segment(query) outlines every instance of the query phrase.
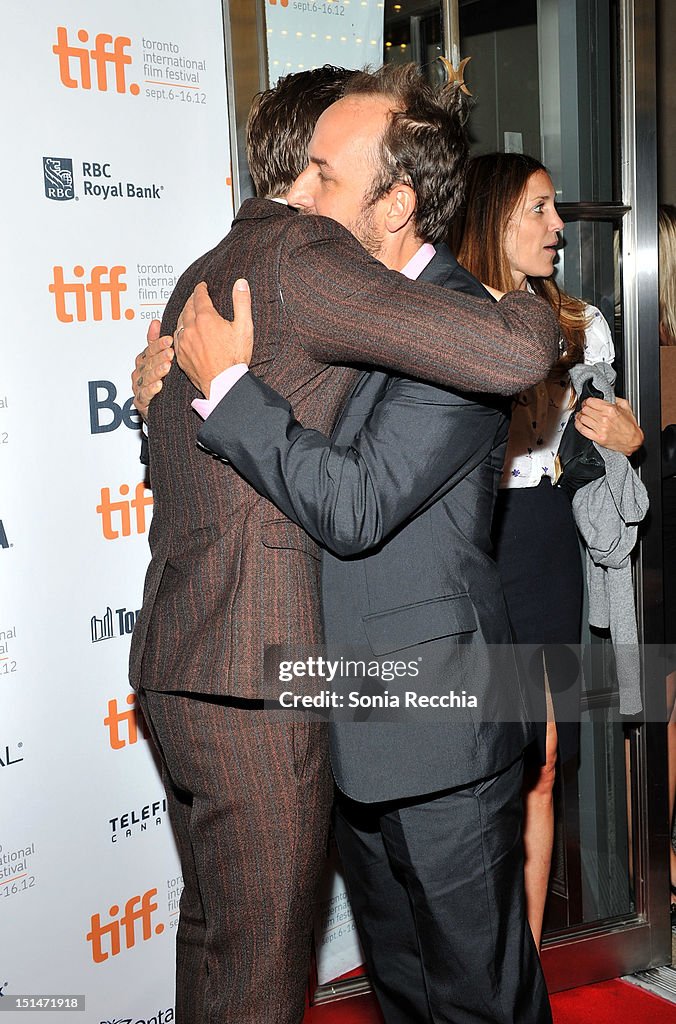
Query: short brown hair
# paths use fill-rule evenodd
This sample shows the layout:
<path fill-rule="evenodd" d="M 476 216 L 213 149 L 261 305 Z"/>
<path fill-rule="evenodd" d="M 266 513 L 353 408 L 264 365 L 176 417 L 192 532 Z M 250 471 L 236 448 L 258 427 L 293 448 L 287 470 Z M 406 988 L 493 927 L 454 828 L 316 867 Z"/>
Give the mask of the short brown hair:
<path fill-rule="evenodd" d="M 525 154 L 495 152 L 475 157 L 469 163 L 465 201 L 460 214 L 451 226 L 449 242 L 460 263 L 484 283 L 501 291 L 514 290 L 514 282 L 505 246 L 508 224 L 526 190 L 530 176 L 539 171 L 550 173 L 540 161 Z M 555 371 L 566 371 L 570 366 L 582 361 L 584 354 L 585 330 L 589 323 L 584 302 L 562 291 L 551 278 L 529 278 L 528 282 L 535 293 L 546 299 L 557 316 L 566 345 L 566 352 L 555 366 Z"/>
<path fill-rule="evenodd" d="M 326 108 L 342 97 L 346 82 L 355 72 L 328 65 L 319 68 L 281 77 L 273 88 L 260 93 L 254 98 L 247 121 L 246 142 L 249 168 L 258 196 L 283 196 L 307 165 L 307 149 L 317 120 Z"/>
<path fill-rule="evenodd" d="M 399 182 L 413 187 L 416 197 L 416 208 L 413 221 L 417 237 L 429 242 L 437 242 L 444 238 L 450 221 L 463 198 L 465 173 L 468 156 L 468 141 L 465 128 L 466 112 L 460 87 L 455 81 L 436 88 L 429 84 L 416 63 L 401 65 L 385 65 L 373 73 L 361 72 L 354 74 L 345 87 L 345 96 L 362 95 L 379 95 L 391 100 L 393 109 L 389 123 L 380 141 L 377 156 L 377 175 L 366 201 L 375 203 Z"/>

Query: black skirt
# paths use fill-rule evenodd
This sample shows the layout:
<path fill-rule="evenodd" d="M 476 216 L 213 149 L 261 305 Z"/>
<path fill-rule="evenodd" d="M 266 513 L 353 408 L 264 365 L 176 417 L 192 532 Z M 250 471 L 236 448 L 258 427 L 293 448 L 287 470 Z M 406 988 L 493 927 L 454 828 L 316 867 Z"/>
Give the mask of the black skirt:
<path fill-rule="evenodd" d="M 502 582 L 515 642 L 519 645 L 529 645 L 524 651 L 529 684 L 541 692 L 532 702 L 535 709 L 538 753 L 543 764 L 545 759 L 546 716 L 544 698 L 544 672 L 539 648 L 544 646 L 547 673 L 557 727 L 560 759 L 564 761 L 577 754 L 579 743 L 579 717 L 580 683 L 576 654 L 561 645 L 580 645 L 583 579 L 579 540 L 569 498 L 545 476 L 537 487 L 503 489 L 499 491 L 493 530 L 495 556 Z"/>

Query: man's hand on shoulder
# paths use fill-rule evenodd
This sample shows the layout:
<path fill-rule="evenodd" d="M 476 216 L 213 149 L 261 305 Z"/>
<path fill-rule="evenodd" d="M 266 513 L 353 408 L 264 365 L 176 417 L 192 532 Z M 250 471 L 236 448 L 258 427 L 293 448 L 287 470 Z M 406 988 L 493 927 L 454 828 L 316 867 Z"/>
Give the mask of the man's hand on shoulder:
<path fill-rule="evenodd" d="M 177 362 L 196 388 L 208 398 L 212 381 L 225 370 L 238 363 L 250 364 L 253 346 L 253 323 L 251 315 L 251 299 L 248 283 L 241 278 L 235 284 L 232 291 L 234 318 L 232 322 L 223 319 L 212 304 L 206 284 L 202 281 L 198 284 L 179 317 L 174 339 Z"/>
<path fill-rule="evenodd" d="M 136 357 L 134 370 L 131 377 L 134 400 L 134 405 L 144 420 L 147 420 L 148 407 L 151 400 L 162 389 L 162 379 L 169 371 L 174 354 L 171 336 L 160 336 L 160 320 L 152 320 L 147 333 L 147 347 Z"/>

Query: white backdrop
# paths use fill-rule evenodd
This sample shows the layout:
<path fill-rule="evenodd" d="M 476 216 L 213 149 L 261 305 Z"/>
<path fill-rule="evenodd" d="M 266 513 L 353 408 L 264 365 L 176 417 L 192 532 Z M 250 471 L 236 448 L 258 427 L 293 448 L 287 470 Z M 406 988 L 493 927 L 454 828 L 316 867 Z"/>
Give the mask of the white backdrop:
<path fill-rule="evenodd" d="M 85 1012 L 65 1011 L 60 1021 L 128 1024 L 168 1024 L 173 1018 L 173 949 L 182 881 L 159 778 L 149 745 L 138 727 L 127 675 L 129 639 L 141 601 L 152 502 L 139 461 L 139 424 L 131 404 L 130 370 L 151 319 L 160 316 L 177 277 L 190 262 L 224 235 L 233 219 L 221 0 L 190 6 L 181 1 L 62 0 L 55 6 L 32 0 L 9 0 L 2 20 L 8 42 L 1 71 L 6 143 L 0 169 L 4 232 L 0 261 L 3 301 L 0 371 L 0 1010 L 9 1012 L 16 997 L 85 996 Z M 294 5 L 268 3 L 270 78 L 329 61 L 355 67 L 380 61 L 384 3 Z M 317 913 L 319 981 L 325 981 L 358 964 L 360 955 L 342 881 L 328 872 Z"/>
<path fill-rule="evenodd" d="M 130 407 L 130 370 L 152 316 L 160 316 L 177 275 L 228 230 L 232 214 L 221 0 L 189 5 L 179 0 L 105 3 L 101 0 L 12 0 L 2 8 L 6 45 L 2 68 L 5 143 L 1 169 L 3 217 L 0 408 L 0 1003 L 4 1011 L 17 995 L 86 995 L 86 1011 L 61 1014 L 60 1021 L 171 1021 L 173 1017 L 173 945 L 181 880 L 159 779 L 146 741 L 137 730 L 127 676 L 129 636 L 141 600 L 151 503 L 138 459 L 139 436 Z"/>

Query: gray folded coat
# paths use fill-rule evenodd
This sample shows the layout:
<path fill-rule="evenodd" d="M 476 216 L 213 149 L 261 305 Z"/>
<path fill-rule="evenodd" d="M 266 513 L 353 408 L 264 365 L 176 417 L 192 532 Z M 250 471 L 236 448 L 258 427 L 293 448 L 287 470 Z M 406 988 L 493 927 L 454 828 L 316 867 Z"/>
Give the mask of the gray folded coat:
<path fill-rule="evenodd" d="M 637 541 L 637 524 L 643 520 L 650 504 L 646 490 L 626 456 L 593 443 L 605 461 L 606 471 L 604 476 L 587 484 L 575 493 L 572 504 L 574 519 L 586 546 L 586 571 L 589 602 L 589 623 L 592 627 L 609 629 L 615 652 L 621 714 L 636 714 L 642 710 L 639 650 L 631 568 L 631 553 Z M 579 364 L 570 369 L 570 379 L 577 395 L 588 377 L 608 401 L 615 402 L 613 386 L 616 378 L 615 370 L 606 362 L 590 365 Z"/>

